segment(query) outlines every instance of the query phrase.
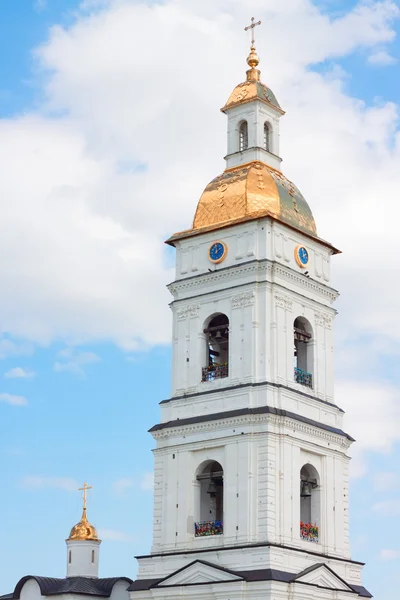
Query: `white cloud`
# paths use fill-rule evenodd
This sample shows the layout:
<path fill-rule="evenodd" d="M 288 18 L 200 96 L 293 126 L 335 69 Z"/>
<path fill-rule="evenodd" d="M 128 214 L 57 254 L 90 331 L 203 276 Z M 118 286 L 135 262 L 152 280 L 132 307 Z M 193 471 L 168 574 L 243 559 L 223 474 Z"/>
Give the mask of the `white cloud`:
<path fill-rule="evenodd" d="M 153 472 L 149 472 L 144 474 L 142 479 L 140 485 L 141 488 L 146 491 L 152 491 L 154 488 L 154 474 Z"/>
<path fill-rule="evenodd" d="M 54 488 L 70 492 L 75 492 L 80 487 L 77 481 L 71 478 L 59 477 L 55 477 L 41 476 L 31 475 L 23 478 L 21 482 L 22 486 L 26 488 L 35 489 Z"/>
<path fill-rule="evenodd" d="M 397 63 L 397 59 L 392 56 L 385 50 L 381 50 L 373 53 L 368 57 L 368 62 L 375 66 L 385 66 L 392 65 Z"/>
<path fill-rule="evenodd" d="M 23 342 L 17 342 L 4 337 L 2 339 L 0 336 L 0 359 L 3 359 L 15 356 L 28 355 L 33 354 L 33 348 L 32 344 L 27 343 Z"/>
<path fill-rule="evenodd" d="M 6 372 L 4 375 L 5 378 L 14 379 L 12 378 L 21 379 L 29 379 L 34 377 L 35 373 L 32 371 L 25 369 L 21 367 L 15 367 Z"/>
<path fill-rule="evenodd" d="M 238 0 L 197 2 L 178 0 L 148 6 L 127 0 L 103 2 L 85 2 L 85 8 L 69 28 L 53 27 L 48 41 L 36 53 L 45 87 L 46 103 L 38 112 L 0 121 L 0 202 L 8 202 L 0 227 L 0 266 L 3 280 L 0 308 L 5 331 L 43 344 L 58 338 L 74 344 L 107 339 L 132 349 L 170 341 L 170 320 L 164 284 L 174 276 L 163 256 L 162 238 L 190 224 L 196 203 L 206 183 L 223 168 L 225 118 L 217 110 L 244 75 L 247 41 L 239 38 L 238 24 L 248 19 L 248 7 Z M 309 1 L 284 2 L 271 0 L 266 8 L 258 6 L 262 23 L 258 45 L 264 79 L 270 83 L 288 111 L 282 137 L 282 149 L 287 175 L 300 184 L 314 209 L 322 235 L 333 239 L 347 251 L 340 267 L 348 321 L 353 321 L 352 332 L 366 326 L 400 337 L 400 325 L 393 327 L 396 294 L 385 294 L 383 311 L 376 315 L 374 294 L 366 294 L 372 276 L 377 278 L 376 289 L 387 286 L 381 264 L 393 265 L 394 248 L 383 247 L 382 217 L 375 210 L 377 197 L 393 198 L 390 190 L 398 188 L 398 148 L 392 141 L 397 113 L 392 103 L 370 108 L 344 94 L 339 70 L 325 76 L 307 71 L 307 65 L 345 55 L 361 48 L 378 49 L 394 38 L 393 22 L 400 12 L 393 1 L 363 3 L 333 22 Z M 368 260 L 368 273 L 359 272 L 357 297 L 363 296 L 363 307 L 354 306 L 354 269 L 369 247 L 371 229 L 381 256 Z M 141 24 L 151 17 L 153 26 L 146 32 Z M 359 218 L 358 232 L 349 225 Z M 302 37 L 305 30 L 310 32 L 306 45 Z M 219 56 L 224 67 L 215 68 Z M 17 177 L 23 164 L 24 178 Z"/>
<path fill-rule="evenodd" d="M 85 374 L 84 367 L 88 365 L 97 363 L 101 361 L 99 356 L 92 352 L 85 352 L 71 348 L 67 348 L 57 353 L 60 360 L 56 361 L 53 368 L 55 372 L 69 372 L 79 376 L 84 376 Z"/>
<path fill-rule="evenodd" d="M 115 493 L 120 496 L 124 496 L 127 490 L 133 487 L 134 485 L 134 481 L 132 478 L 126 477 L 118 480 L 113 483 L 113 488 Z"/>
<path fill-rule="evenodd" d="M 100 539 L 104 540 L 122 542 L 129 542 L 134 540 L 134 537 L 126 533 L 117 530 L 109 529 L 99 529 L 99 535 Z"/>
<path fill-rule="evenodd" d="M 237 0 L 172 0 L 148 6 L 128 0 L 86 1 L 73 26 L 52 28 L 48 41 L 36 52 L 46 99 L 40 110 L 0 121 L 0 206 L 4 202 L 0 227 L 0 269 L 2 273 L 0 312 L 5 333 L 44 344 L 59 338 L 74 346 L 104 339 L 133 350 L 170 341 L 170 318 L 164 284 L 174 276 L 163 252 L 162 240 L 172 232 L 189 227 L 202 189 L 224 166 L 226 121 L 218 109 L 238 82 L 243 80 L 248 46 L 238 24 L 248 20 L 248 6 Z M 312 72 L 310 65 L 367 50 L 373 63 L 395 37 L 394 25 L 400 14 L 395 2 L 362 2 L 334 21 L 307 0 L 286 2 L 270 0 L 268 8 L 255 2 L 262 24 L 257 41 L 263 79 L 273 88 L 287 113 L 282 124 L 281 147 L 285 173 L 299 185 L 312 207 L 321 237 L 331 239 L 345 254 L 333 258 L 333 284 L 342 291 L 337 324 L 343 378 L 347 381 L 338 385 L 337 403 L 347 409 L 347 428 L 358 439 L 353 472 L 364 473 L 366 452 L 390 452 L 399 439 L 395 424 L 400 418 L 396 389 L 371 381 L 371 364 L 378 365 L 379 357 L 399 354 L 400 330 L 397 301 L 400 285 L 393 275 L 398 267 L 400 210 L 393 191 L 400 188 L 400 136 L 397 130 L 398 105 L 382 101 L 368 105 L 346 94 L 343 69 L 334 67 L 326 74 Z M 80 374 L 97 356 L 75 350 L 57 360 L 54 369 Z M 147 31 L 142 26 L 150 17 L 153 26 Z M 24 178 L 18 177 L 23 164 Z"/>
<path fill-rule="evenodd" d="M 1 402 L 14 406 L 25 406 L 29 403 L 25 397 L 11 394 L 7 393 L 0 393 L 0 404 Z"/>
<path fill-rule="evenodd" d="M 353 460 L 351 466 L 351 476 L 359 476 L 364 475 L 367 469 L 367 460 L 368 452 L 389 453 L 400 440 L 400 429 L 398 425 L 400 421 L 400 413 L 399 390 L 392 386 L 366 381 L 340 381 L 335 387 L 336 401 L 346 412 L 344 423 L 347 431 L 358 441 L 351 449 Z"/>
<path fill-rule="evenodd" d="M 380 552 L 380 558 L 383 560 L 390 560 L 399 559 L 400 557 L 400 550 L 382 549 Z"/>

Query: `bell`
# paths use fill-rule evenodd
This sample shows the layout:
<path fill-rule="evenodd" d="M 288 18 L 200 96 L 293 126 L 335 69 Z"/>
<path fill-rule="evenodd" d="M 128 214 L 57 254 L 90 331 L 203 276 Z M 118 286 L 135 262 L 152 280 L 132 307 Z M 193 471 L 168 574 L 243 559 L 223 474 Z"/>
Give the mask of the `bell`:
<path fill-rule="evenodd" d="M 305 498 L 313 496 L 312 495 L 312 486 L 311 482 L 303 481 L 301 481 L 301 497 Z"/>
<path fill-rule="evenodd" d="M 219 329 L 216 333 L 215 339 L 222 339 L 222 335 L 220 330 Z"/>
<path fill-rule="evenodd" d="M 217 488 L 214 480 L 211 479 L 207 490 L 207 493 L 211 495 L 211 496 L 215 496 L 217 491 Z"/>

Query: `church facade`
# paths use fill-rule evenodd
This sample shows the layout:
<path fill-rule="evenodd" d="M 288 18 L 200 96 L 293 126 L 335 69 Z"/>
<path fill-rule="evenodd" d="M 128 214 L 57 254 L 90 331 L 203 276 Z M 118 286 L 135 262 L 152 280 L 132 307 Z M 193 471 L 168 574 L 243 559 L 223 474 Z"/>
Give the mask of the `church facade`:
<path fill-rule="evenodd" d="M 173 324 L 172 397 L 161 403 L 161 421 L 150 430 L 156 442 L 153 541 L 151 555 L 137 557 L 139 566 L 138 579 L 130 586 L 131 600 L 153 600 L 161 598 L 248 598 L 341 600 L 371 596 L 361 583 L 362 564 L 351 559 L 349 540 L 348 471 L 351 436 L 342 429 L 343 411 L 335 404 L 333 386 L 333 325 L 336 313 L 333 304 L 338 295 L 330 280 L 330 260 L 339 250 L 318 236 L 312 212 L 299 190 L 280 170 L 279 123 L 284 113 L 272 91 L 260 81 L 259 60 L 252 43 L 245 82 L 237 85 L 222 110 L 228 119 L 226 170 L 209 184 L 200 198 L 191 229 L 175 234 L 166 242 L 176 248 L 176 279 L 171 285 Z"/>

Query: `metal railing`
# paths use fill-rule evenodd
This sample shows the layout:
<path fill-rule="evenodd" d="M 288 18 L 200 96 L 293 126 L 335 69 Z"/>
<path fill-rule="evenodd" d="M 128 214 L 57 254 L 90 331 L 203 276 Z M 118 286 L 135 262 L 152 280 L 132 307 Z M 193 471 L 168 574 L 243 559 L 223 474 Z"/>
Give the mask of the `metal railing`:
<path fill-rule="evenodd" d="M 313 378 L 311 373 L 306 372 L 299 368 L 294 368 L 294 378 L 295 382 L 296 382 L 307 387 L 312 388 L 313 386 L 313 382 L 312 380 Z"/>
<path fill-rule="evenodd" d="M 204 521 L 195 523 L 195 537 L 202 537 L 215 535 L 219 535 L 223 534 L 223 521 Z"/>
<path fill-rule="evenodd" d="M 227 363 L 222 365 L 212 365 L 208 367 L 204 367 L 202 370 L 202 382 L 212 381 L 216 379 L 224 378 L 228 377 L 229 373 L 229 368 Z"/>

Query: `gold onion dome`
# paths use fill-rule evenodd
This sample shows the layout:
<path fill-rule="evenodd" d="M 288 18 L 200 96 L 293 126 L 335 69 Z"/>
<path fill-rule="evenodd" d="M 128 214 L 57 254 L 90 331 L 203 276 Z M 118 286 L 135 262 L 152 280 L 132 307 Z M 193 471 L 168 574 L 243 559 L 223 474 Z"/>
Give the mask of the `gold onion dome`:
<path fill-rule="evenodd" d="M 81 519 L 71 530 L 69 537 L 66 541 L 77 540 L 84 540 L 99 541 L 98 534 L 96 528 L 87 520 L 86 509 L 84 507 Z"/>
<path fill-rule="evenodd" d="M 193 230 L 208 229 L 216 229 L 227 226 L 231 223 L 251 220 L 262 217 L 268 216 L 314 236 L 317 235 L 316 226 L 311 210 L 299 189 L 280 172 L 262 162 L 255 161 L 250 163 L 229 169 L 211 181 L 205 189 L 198 204 L 193 223 Z"/>

